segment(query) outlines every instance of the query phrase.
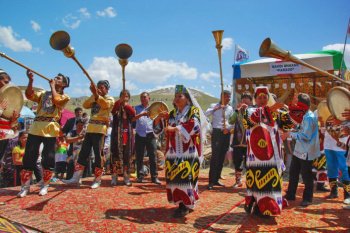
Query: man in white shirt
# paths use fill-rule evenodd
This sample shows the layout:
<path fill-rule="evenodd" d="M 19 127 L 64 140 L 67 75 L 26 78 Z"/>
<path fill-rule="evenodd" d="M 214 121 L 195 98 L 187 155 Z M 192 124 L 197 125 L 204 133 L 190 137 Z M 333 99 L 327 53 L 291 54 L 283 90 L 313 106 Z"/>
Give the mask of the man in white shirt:
<path fill-rule="evenodd" d="M 209 182 L 208 188 L 209 190 L 213 189 L 213 186 L 216 185 L 224 187 L 224 186 L 219 180 L 223 166 L 224 160 L 229 147 L 230 139 L 230 131 L 233 126 L 228 123 L 229 118 L 233 115 L 234 112 L 232 107 L 228 105 L 231 99 L 231 95 L 230 91 L 226 90 L 223 93 L 223 102 L 221 99 L 219 103 L 212 103 L 204 114 L 208 117 L 212 115 L 212 125 L 213 129 L 212 136 L 212 154 L 210 163 Z M 225 113 L 225 126 L 224 128 L 223 115 L 223 108 Z"/>

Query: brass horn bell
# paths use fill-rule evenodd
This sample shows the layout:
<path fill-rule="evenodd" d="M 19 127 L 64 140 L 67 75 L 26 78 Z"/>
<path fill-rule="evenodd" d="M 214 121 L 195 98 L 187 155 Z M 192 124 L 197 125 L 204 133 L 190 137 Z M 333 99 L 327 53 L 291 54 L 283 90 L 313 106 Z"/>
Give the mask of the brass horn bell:
<path fill-rule="evenodd" d="M 132 47 L 129 45 L 124 43 L 116 46 L 115 51 L 115 52 L 119 59 L 119 63 L 122 67 L 122 72 L 123 92 L 125 89 L 125 67 L 128 63 L 128 58 L 131 57 L 131 56 L 133 52 Z"/>
<path fill-rule="evenodd" d="M 311 65 L 303 61 L 292 55 L 290 51 L 287 51 L 282 49 L 273 42 L 270 38 L 266 38 L 261 45 L 259 52 L 260 57 L 270 57 L 280 59 L 284 61 L 289 61 L 298 64 L 302 65 L 325 75 L 333 78 L 347 85 L 350 85 L 350 82 L 345 81 L 336 76 L 329 73 L 325 71 Z"/>
<path fill-rule="evenodd" d="M 62 51 L 66 57 L 71 58 L 75 55 L 75 51 L 73 47 L 71 46 L 70 45 L 70 37 L 68 33 L 64 31 L 58 31 L 54 33 L 53 33 L 50 39 L 50 44 L 53 49 Z"/>
<path fill-rule="evenodd" d="M 73 47 L 71 46 L 70 45 L 70 37 L 68 33 L 64 31 L 58 31 L 54 33 L 53 33 L 50 39 L 50 44 L 53 49 L 62 51 L 67 58 L 72 58 L 78 65 L 82 70 L 93 85 L 96 86 L 96 85 L 91 78 L 87 72 L 84 68 L 75 57 L 75 51 Z"/>

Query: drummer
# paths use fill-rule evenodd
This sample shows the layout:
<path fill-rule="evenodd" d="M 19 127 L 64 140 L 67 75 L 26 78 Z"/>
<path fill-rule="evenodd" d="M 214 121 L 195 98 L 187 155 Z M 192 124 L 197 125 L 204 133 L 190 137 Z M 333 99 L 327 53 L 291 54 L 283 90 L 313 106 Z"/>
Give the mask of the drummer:
<path fill-rule="evenodd" d="M 60 120 L 63 109 L 70 99 L 68 95 L 64 93 L 64 89 L 69 86 L 70 81 L 68 77 L 60 73 L 53 79 L 49 80 L 51 91 L 45 91 L 33 92 L 33 84 L 34 80 L 32 72 L 28 70 L 27 75 L 29 82 L 25 93 L 27 98 L 32 101 L 38 103 L 38 107 L 35 119 L 29 130 L 29 132 L 25 152 L 23 159 L 23 169 L 21 172 L 21 176 L 22 188 L 20 192 L 17 196 L 20 197 L 24 197 L 29 192 L 30 180 L 32 175 L 33 169 L 36 164 L 39 154 L 39 148 L 42 143 L 43 145 L 42 157 L 43 177 L 43 183 L 39 195 L 42 196 L 47 194 L 48 188 L 55 166 L 55 151 L 56 139 L 59 135 L 60 131 L 60 126 L 57 122 Z"/>
<path fill-rule="evenodd" d="M 157 161 L 157 153 L 156 138 L 153 132 L 153 121 L 150 117 L 149 108 L 150 107 L 149 103 L 150 99 L 149 94 L 150 93 L 144 92 L 140 94 L 140 98 L 141 104 L 135 107 L 136 114 L 131 121 L 136 121 L 136 129 L 135 144 L 137 167 L 137 182 L 142 183 L 145 175 L 143 169 L 143 160 L 145 149 L 146 148 L 150 163 L 150 170 L 152 183 L 161 184 L 158 178 Z"/>
<path fill-rule="evenodd" d="M 18 113 L 14 110 L 12 117 L 9 120 L 4 118 L 3 113 L 6 109 L 7 108 L 9 103 L 7 99 L 4 98 L 0 103 L 0 162 L 5 152 L 6 147 L 8 143 L 8 139 L 13 138 L 15 137 L 17 132 L 15 133 L 13 129 L 17 126 L 17 123 Z M 7 86 L 11 80 L 10 76 L 4 71 L 5 70 L 0 69 L 0 89 L 1 89 Z"/>

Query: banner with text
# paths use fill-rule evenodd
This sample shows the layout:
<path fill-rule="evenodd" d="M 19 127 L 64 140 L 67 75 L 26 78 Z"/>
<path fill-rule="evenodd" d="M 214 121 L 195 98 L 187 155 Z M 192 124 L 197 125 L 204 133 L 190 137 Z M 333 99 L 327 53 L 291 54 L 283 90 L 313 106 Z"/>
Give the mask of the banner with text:
<path fill-rule="evenodd" d="M 270 74 L 273 75 L 285 75 L 290 74 L 301 73 L 301 65 L 290 62 L 279 62 L 277 63 L 270 63 Z"/>

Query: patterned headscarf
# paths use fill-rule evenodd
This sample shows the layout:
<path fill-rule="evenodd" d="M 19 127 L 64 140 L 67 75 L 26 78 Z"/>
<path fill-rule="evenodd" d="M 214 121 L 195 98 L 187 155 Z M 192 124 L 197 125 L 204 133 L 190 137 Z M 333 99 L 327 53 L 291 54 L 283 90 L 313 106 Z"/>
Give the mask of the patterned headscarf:
<path fill-rule="evenodd" d="M 106 88 L 107 89 L 111 88 L 110 87 L 110 85 L 108 80 L 101 80 L 96 84 L 98 85 L 99 84 L 103 84 Z"/>
<path fill-rule="evenodd" d="M 183 85 L 176 85 L 175 90 L 175 94 L 183 93 L 184 94 L 188 94 L 188 92 L 185 86 Z"/>

